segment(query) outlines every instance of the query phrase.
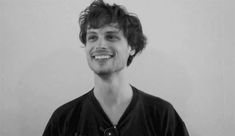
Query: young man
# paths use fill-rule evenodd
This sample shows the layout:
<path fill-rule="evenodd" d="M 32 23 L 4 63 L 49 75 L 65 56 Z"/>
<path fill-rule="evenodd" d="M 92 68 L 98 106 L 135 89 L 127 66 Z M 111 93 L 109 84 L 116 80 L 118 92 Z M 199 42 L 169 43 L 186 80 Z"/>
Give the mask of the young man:
<path fill-rule="evenodd" d="M 139 19 L 135 16 L 130 14 L 119 5 L 110 5 L 101 1 L 95 1 L 81 13 L 79 20 L 81 30 L 80 35 L 81 42 L 85 45 L 86 55 L 89 66 L 94 73 L 94 88 L 84 95 L 60 107 L 54 112 L 45 129 L 43 136 L 188 136 L 188 133 L 184 123 L 176 112 L 171 104 L 157 97 L 145 93 L 137 89 L 129 84 L 125 73 L 127 68 L 131 63 L 133 58 L 144 49 L 146 42 Z"/>

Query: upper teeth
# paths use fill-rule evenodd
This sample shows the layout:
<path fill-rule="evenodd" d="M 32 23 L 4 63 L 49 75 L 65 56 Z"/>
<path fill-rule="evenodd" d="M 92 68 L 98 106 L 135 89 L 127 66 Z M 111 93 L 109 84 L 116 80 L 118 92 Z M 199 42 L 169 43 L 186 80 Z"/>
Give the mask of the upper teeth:
<path fill-rule="evenodd" d="M 103 56 L 95 56 L 95 59 L 107 59 L 111 57 L 107 55 L 108 56 L 104 55 L 101 55 Z"/>

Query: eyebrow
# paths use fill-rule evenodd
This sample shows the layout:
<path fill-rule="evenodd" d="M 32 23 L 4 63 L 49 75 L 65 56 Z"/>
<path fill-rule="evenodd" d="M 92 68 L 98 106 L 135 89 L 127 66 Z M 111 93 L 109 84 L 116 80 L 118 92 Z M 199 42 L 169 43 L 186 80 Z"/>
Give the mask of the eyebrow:
<path fill-rule="evenodd" d="M 111 30 L 109 31 L 104 32 L 107 34 L 119 34 L 120 30 Z M 97 34 L 97 32 L 92 30 L 88 30 L 87 32 L 88 36 L 90 34 Z"/>
<path fill-rule="evenodd" d="M 96 34 L 98 32 L 92 31 L 87 31 L 87 34 Z"/>
<path fill-rule="evenodd" d="M 115 30 L 113 31 L 108 31 L 105 33 L 110 34 L 117 34 L 121 31 L 119 30 Z"/>

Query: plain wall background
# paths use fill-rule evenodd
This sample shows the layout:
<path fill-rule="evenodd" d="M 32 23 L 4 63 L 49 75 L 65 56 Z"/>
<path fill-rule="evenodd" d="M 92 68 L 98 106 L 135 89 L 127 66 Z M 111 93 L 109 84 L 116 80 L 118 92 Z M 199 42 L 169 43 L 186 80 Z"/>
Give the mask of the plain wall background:
<path fill-rule="evenodd" d="M 137 14 L 142 22 L 144 32 L 148 39 L 147 47 L 140 56 L 137 56 L 129 68 L 129 76 L 132 84 L 144 91 L 160 97 L 172 103 L 185 122 L 191 135 L 192 136 L 230 136 L 235 134 L 235 74 L 234 13 L 234 4 L 233 0 L 144 0 L 140 1 L 134 0 L 114 0 L 119 4 L 124 5 L 129 11 Z M 92 0 L 0 0 L 0 121 L 0 136 L 40 136 L 42 133 L 53 111 L 59 106 L 73 99 L 90 90 L 93 86 L 93 74 L 87 65 L 84 50 L 78 37 L 79 27 L 77 23 L 79 14 Z"/>

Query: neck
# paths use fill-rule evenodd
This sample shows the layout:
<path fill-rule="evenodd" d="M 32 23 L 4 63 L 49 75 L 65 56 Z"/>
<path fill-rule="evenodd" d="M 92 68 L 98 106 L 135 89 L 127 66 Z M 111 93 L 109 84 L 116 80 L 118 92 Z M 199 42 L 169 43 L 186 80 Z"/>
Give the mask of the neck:
<path fill-rule="evenodd" d="M 132 95 L 132 91 L 131 87 L 128 82 L 127 78 L 124 73 L 125 71 L 123 70 L 108 76 L 106 75 L 105 77 L 95 74 L 95 84 L 94 93 L 99 102 L 108 106 L 112 106 L 117 105 L 123 102 L 129 101 L 131 99 Z"/>

